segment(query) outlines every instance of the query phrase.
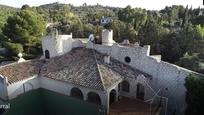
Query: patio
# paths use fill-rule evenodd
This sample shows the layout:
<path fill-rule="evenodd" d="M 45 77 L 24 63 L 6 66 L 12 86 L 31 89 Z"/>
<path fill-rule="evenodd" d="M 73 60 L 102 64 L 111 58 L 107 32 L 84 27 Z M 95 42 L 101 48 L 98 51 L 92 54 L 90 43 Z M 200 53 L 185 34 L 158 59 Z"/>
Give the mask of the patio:
<path fill-rule="evenodd" d="M 123 96 L 121 100 L 110 105 L 109 115 L 159 115 L 159 110 L 160 108 L 156 107 L 158 106 L 152 105 L 151 109 L 152 113 L 150 113 L 150 104 L 149 104 L 137 99 L 132 99 L 124 97 Z"/>

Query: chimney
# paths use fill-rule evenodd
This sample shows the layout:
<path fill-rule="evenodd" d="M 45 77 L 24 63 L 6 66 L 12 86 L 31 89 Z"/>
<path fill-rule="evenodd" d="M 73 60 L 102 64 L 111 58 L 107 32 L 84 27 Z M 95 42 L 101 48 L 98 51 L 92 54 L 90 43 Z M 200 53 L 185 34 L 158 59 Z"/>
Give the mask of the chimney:
<path fill-rule="evenodd" d="M 106 64 L 110 64 L 110 56 L 109 55 L 105 55 L 104 57 L 104 61 Z"/>
<path fill-rule="evenodd" d="M 105 29 L 103 30 L 102 31 L 102 44 L 105 45 L 112 46 L 115 41 L 113 39 L 113 30 L 109 30 Z"/>

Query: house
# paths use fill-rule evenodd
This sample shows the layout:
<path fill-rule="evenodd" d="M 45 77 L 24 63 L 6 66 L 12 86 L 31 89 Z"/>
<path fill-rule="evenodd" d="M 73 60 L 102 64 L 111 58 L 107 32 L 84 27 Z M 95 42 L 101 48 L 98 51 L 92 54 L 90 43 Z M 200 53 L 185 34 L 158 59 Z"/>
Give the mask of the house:
<path fill-rule="evenodd" d="M 166 62 L 162 61 L 160 56 L 154 56 L 150 55 L 150 47 L 149 45 L 141 47 L 137 44 L 132 44 L 127 41 L 120 43 L 116 43 L 113 39 L 113 30 L 102 30 L 102 44 L 96 44 L 90 40 L 86 43 L 83 42 L 79 39 L 73 39 L 71 35 L 59 35 L 57 31 L 55 31 L 51 34 L 43 38 L 42 43 L 43 55 L 42 59 L 31 60 L 10 64 L 0 67 L 0 100 L 10 100 L 15 98 L 24 93 L 34 89 L 42 88 L 66 95 L 78 98 L 82 100 L 105 106 L 108 114 L 110 104 L 119 100 L 121 96 L 135 99 L 136 98 L 141 100 L 146 103 L 162 105 L 161 113 L 164 115 L 170 115 L 176 111 L 178 115 L 183 115 L 186 107 L 185 95 L 186 91 L 185 85 L 185 79 L 192 71 L 180 67 Z"/>
<path fill-rule="evenodd" d="M 100 20 L 100 25 L 104 26 L 105 25 L 111 23 L 112 23 L 112 19 L 107 17 L 105 17 L 103 16 Z"/>

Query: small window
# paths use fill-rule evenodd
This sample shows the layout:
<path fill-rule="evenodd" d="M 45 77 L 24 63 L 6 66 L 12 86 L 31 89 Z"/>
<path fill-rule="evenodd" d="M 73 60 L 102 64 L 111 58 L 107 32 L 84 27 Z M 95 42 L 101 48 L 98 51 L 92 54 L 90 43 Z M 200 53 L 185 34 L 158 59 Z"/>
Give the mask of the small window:
<path fill-rule="evenodd" d="M 45 58 L 48 59 L 50 58 L 50 55 L 48 50 L 45 50 Z"/>
<path fill-rule="evenodd" d="M 125 62 L 128 63 L 132 62 L 131 61 L 131 58 L 127 56 L 125 58 Z"/>
<path fill-rule="evenodd" d="M 130 88 L 129 89 L 130 85 L 129 82 L 125 81 L 123 81 L 122 84 L 122 91 L 127 92 L 129 92 Z"/>

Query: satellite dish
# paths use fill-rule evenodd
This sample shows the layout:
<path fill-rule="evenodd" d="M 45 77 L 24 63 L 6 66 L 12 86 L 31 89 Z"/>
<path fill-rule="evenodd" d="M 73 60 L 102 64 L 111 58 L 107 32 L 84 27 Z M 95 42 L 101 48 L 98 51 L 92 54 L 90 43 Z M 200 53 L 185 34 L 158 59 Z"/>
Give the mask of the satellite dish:
<path fill-rule="evenodd" d="M 89 36 L 89 41 L 93 41 L 92 42 L 94 41 L 94 36 L 95 35 L 91 34 Z"/>

